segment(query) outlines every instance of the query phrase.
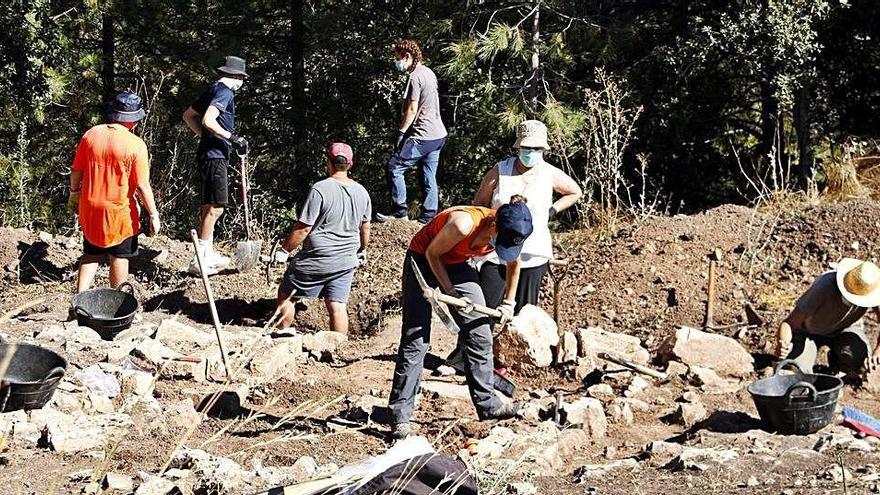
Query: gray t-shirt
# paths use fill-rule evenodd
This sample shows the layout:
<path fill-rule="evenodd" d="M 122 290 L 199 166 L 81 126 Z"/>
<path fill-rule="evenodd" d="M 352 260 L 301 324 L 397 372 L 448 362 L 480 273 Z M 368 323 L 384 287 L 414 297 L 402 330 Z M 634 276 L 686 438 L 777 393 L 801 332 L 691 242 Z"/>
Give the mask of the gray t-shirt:
<path fill-rule="evenodd" d="M 819 276 L 812 285 L 796 302 L 796 308 L 806 315 L 803 330 L 812 335 L 830 336 L 850 327 L 862 328 L 861 320 L 868 309 L 845 303 L 842 299 L 842 295 L 837 286 L 836 277 L 837 271 L 830 271 Z"/>
<path fill-rule="evenodd" d="M 363 186 L 354 181 L 343 183 L 332 178 L 327 178 L 313 185 L 304 204 L 298 220 L 312 227 L 301 248 L 292 260 L 298 272 L 310 274 L 330 274 L 353 268 L 357 265 L 357 252 L 360 246 L 360 226 L 371 219 L 371 202 L 369 194 Z"/>
<path fill-rule="evenodd" d="M 441 119 L 437 79 L 433 71 L 420 63 L 410 74 L 404 94 L 404 108 L 409 101 L 416 101 L 418 105 L 417 113 L 411 126 L 412 132 L 410 137 L 422 140 L 433 140 L 447 137 L 447 131 Z"/>

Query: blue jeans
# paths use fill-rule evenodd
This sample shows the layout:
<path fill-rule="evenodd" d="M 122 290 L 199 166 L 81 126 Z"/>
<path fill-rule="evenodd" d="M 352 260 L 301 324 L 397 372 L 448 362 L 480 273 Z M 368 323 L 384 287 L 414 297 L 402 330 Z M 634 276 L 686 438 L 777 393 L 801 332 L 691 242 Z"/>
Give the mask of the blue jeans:
<path fill-rule="evenodd" d="M 441 149 L 445 145 L 447 138 L 435 139 L 437 140 L 423 140 L 411 138 L 406 139 L 398 152 L 394 153 L 388 163 L 387 170 L 387 177 L 391 193 L 392 209 L 391 213 L 396 216 L 404 216 L 407 212 L 406 185 L 404 175 L 405 171 L 422 161 L 422 174 L 421 183 L 424 195 L 421 218 L 426 220 L 432 218 L 436 215 L 439 204 L 439 198 L 436 174 Z"/>

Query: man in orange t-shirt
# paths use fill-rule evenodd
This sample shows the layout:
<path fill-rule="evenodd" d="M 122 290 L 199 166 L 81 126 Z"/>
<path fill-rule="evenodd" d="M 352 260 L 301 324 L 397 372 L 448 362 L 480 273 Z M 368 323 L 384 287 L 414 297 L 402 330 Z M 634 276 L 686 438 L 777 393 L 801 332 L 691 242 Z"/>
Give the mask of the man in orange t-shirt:
<path fill-rule="evenodd" d="M 130 131 L 145 115 L 140 97 L 128 92 L 117 95 L 107 115 L 108 123 L 95 126 L 85 133 L 78 146 L 72 166 L 68 207 L 77 212 L 84 237 L 83 243 L 84 253 L 80 260 L 77 287 L 77 292 L 82 292 L 92 285 L 99 265 L 106 255 L 110 257 L 110 285 L 115 288 L 128 279 L 128 259 L 138 253 L 139 209 L 133 195 L 138 194 L 150 217 L 150 235 L 156 235 L 160 228 L 160 222 L 149 180 L 149 163 L 147 149 L 143 140 Z"/>

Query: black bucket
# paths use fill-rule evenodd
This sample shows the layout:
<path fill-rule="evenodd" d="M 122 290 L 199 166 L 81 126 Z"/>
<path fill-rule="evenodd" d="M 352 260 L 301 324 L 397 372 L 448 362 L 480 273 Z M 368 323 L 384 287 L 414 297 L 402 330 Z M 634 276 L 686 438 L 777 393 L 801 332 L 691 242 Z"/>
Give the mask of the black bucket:
<path fill-rule="evenodd" d="M 834 376 L 822 374 L 806 374 L 794 360 L 784 360 L 777 365 L 774 376 L 759 380 L 749 385 L 748 390 L 753 399 L 761 419 L 769 430 L 785 434 L 807 435 L 816 432 L 831 422 L 833 418 L 839 394 L 843 384 L 842 380 Z M 780 375 L 780 370 L 789 365 L 794 366 L 798 371 L 791 375 Z"/>
<path fill-rule="evenodd" d="M 0 347 L 0 363 L 4 360 L 12 345 L 16 347 L 8 367 L 0 380 L 0 412 L 8 412 L 21 409 L 26 410 L 42 408 L 51 398 L 59 382 L 65 373 L 67 363 L 65 359 L 53 351 L 37 346 L 29 344 L 12 344 L 2 343 Z"/>
<path fill-rule="evenodd" d="M 133 286 L 125 281 L 118 289 L 106 288 L 89 289 L 73 296 L 71 303 L 79 325 L 94 329 L 104 340 L 113 340 L 116 334 L 130 327 L 136 312 L 139 308 L 139 303 L 135 295 Z"/>

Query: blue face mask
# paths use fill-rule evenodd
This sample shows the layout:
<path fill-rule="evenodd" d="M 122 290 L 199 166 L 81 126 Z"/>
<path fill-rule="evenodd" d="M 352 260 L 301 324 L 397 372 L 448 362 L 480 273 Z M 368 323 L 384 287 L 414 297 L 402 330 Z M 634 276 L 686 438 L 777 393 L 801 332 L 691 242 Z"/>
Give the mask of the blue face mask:
<path fill-rule="evenodd" d="M 407 65 L 406 61 L 402 60 L 396 60 L 394 63 L 395 67 L 399 72 L 403 72 L 407 70 Z"/>
<path fill-rule="evenodd" d="M 520 149 L 518 155 L 520 160 L 525 167 L 531 168 L 540 163 L 542 160 L 543 151 L 539 150 L 525 149 Z"/>

